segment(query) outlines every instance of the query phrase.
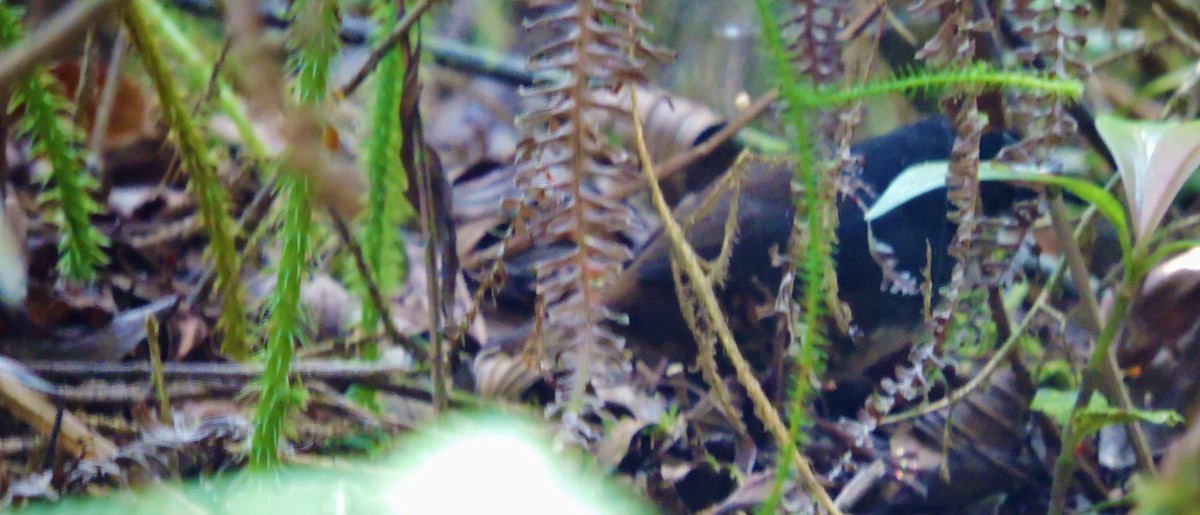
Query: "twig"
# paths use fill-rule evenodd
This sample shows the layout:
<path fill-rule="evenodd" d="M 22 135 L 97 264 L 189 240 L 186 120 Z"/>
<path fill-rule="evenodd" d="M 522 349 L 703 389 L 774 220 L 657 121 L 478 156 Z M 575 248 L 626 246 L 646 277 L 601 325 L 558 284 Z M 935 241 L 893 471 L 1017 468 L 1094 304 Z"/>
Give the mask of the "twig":
<path fill-rule="evenodd" d="M 10 176 L 10 172 L 8 164 L 8 144 L 7 144 L 9 133 L 9 116 L 0 115 L 0 199 L 8 199 L 8 185 Z M 11 93 L 12 92 L 0 87 L 0 104 L 8 105 Z"/>
<path fill-rule="evenodd" d="M 1053 290 L 1053 285 L 1058 283 L 1064 269 L 1064 265 L 1061 261 L 1051 275 L 1047 282 L 1048 286 L 1042 290 L 1032 306 L 1020 323 L 1015 327 L 1001 347 L 975 375 L 967 384 L 935 402 L 924 405 L 909 411 L 883 417 L 879 422 L 880 426 L 896 423 L 926 415 L 946 408 L 965 398 L 986 383 L 992 374 L 1014 349 L 1033 319 L 1043 308 Z"/>
<path fill-rule="evenodd" d="M 694 249 L 688 244 L 680 226 L 673 218 L 658 183 L 651 159 L 645 143 L 641 122 L 637 115 L 636 92 L 631 90 L 631 97 L 635 138 L 644 176 L 647 181 L 653 203 L 663 222 L 663 229 L 680 259 L 690 283 L 704 308 L 704 312 L 713 325 L 723 349 L 735 368 L 737 378 L 755 407 L 755 412 L 781 449 L 789 448 L 790 435 L 788 430 L 766 395 L 751 368 L 739 350 L 715 296 L 712 286 L 702 268 Z M 841 513 L 817 477 L 809 461 L 791 446 L 792 452 L 790 456 L 809 492 L 826 511 L 832 514 Z M 704 339 L 697 341 L 698 345 L 711 345 L 711 341 Z"/>
<path fill-rule="evenodd" d="M 112 49 L 105 78 L 105 84 L 102 90 L 99 102 L 92 121 L 92 137 L 88 147 L 97 159 L 103 159 L 103 149 L 112 112 L 120 79 L 121 64 L 126 46 L 126 34 L 124 30 L 118 30 Z"/>
<path fill-rule="evenodd" d="M 1087 405 L 1099 383 L 1109 401 L 1116 401 L 1122 410 L 1132 410 L 1132 403 L 1111 355 L 1111 343 L 1115 338 L 1129 305 L 1128 283 L 1134 279 L 1127 276 L 1118 288 L 1112 311 L 1107 321 L 1103 320 L 1090 285 L 1090 278 L 1075 238 L 1066 228 L 1066 209 L 1059 192 L 1056 188 L 1051 194 L 1049 201 L 1055 233 L 1064 249 L 1065 259 L 1082 298 L 1088 325 L 1095 329 L 1096 343 L 1086 365 L 1071 416 L 1064 427 L 1060 452 L 1055 462 L 1049 513 L 1058 514 L 1063 512 L 1071 476 L 1075 469 L 1074 450 L 1071 446 L 1074 428 L 1073 416 Z M 1142 471 L 1152 477 L 1156 474 L 1146 438 L 1138 422 L 1134 421 L 1127 425 L 1127 432 Z M 1135 255 L 1125 259 L 1136 259 Z"/>
<path fill-rule="evenodd" d="M 376 312 L 380 313 L 385 331 L 394 342 L 400 345 L 417 360 L 424 360 L 428 357 L 426 352 L 400 333 L 390 313 L 390 307 L 384 300 L 376 283 L 371 278 L 375 276 L 371 274 L 363 256 L 362 249 L 353 237 L 344 221 L 335 210 L 330 209 L 329 213 L 336 230 L 351 254 L 357 269 L 362 278 L 372 302 L 375 304 Z"/>
<path fill-rule="evenodd" d="M 71 115 L 72 124 L 81 125 L 82 117 L 85 110 L 85 102 L 90 94 L 95 82 L 92 78 L 92 72 L 93 62 L 96 58 L 93 48 L 94 28 L 88 28 L 83 45 L 83 54 L 80 63 L 79 75 L 74 96 L 72 102 L 74 110 Z"/>
<path fill-rule="evenodd" d="M 70 413 L 64 413 L 51 402 L 44 393 L 34 390 L 12 375 L 0 373 L 0 406 L 14 417 L 28 424 L 43 435 L 48 435 L 55 430 L 56 425 L 60 427 L 59 436 L 56 440 L 62 443 L 62 450 L 73 456 L 84 455 L 92 457 L 107 457 L 116 454 L 117 450 L 115 444 L 100 435 L 94 433 L 87 424 Z M 55 421 L 61 416 L 61 420 Z"/>
<path fill-rule="evenodd" d="M 159 411 L 159 422 L 167 426 L 173 426 L 173 420 L 170 401 L 167 393 L 163 371 L 163 365 L 159 340 L 159 324 L 156 317 L 152 315 L 146 318 L 146 331 L 149 360 L 151 367 L 151 378 L 155 389 Z"/>
<path fill-rule="evenodd" d="M 194 112 L 195 116 L 199 116 L 201 108 L 212 99 L 214 95 L 222 86 L 220 80 L 222 72 L 232 46 L 233 39 L 227 36 L 217 57 L 205 86 L 203 93 L 197 101 Z"/>
<path fill-rule="evenodd" d="M 407 37 L 409 30 L 431 4 L 433 0 L 421 0 L 412 7 L 397 24 L 382 43 L 371 52 L 366 61 L 359 69 L 352 78 L 339 92 L 340 96 L 345 97 L 351 96 L 377 66 L 382 59 L 399 43 L 401 39 Z"/>
<path fill-rule="evenodd" d="M 24 362 L 25 368 L 43 376 L 100 379 L 140 379 L 153 372 L 148 362 L 102 362 L 54 360 Z M 386 379 L 394 375 L 412 373 L 410 366 L 379 362 L 352 362 L 340 360 L 297 360 L 292 363 L 292 370 L 303 379 L 324 380 L 363 380 L 371 378 Z M 213 362 L 207 363 L 169 363 L 163 363 L 163 375 L 172 379 L 186 378 L 199 379 L 233 379 L 250 380 L 260 376 L 264 367 L 262 363 L 248 364 Z"/>
<path fill-rule="evenodd" d="M 423 254 L 426 271 L 427 298 L 429 313 L 429 343 L 432 349 L 431 366 L 431 379 L 433 383 L 434 401 L 435 418 L 445 406 L 445 356 L 442 348 L 443 332 L 442 314 L 444 301 L 439 283 L 440 276 L 438 272 L 443 262 L 442 247 L 436 212 L 438 203 L 434 196 L 430 167 L 423 155 L 429 149 L 422 149 L 417 159 L 417 179 L 419 194 L 420 228 L 427 239 Z M 419 138 L 420 131 L 414 137 Z M 424 143 L 418 139 L 417 144 Z"/>
<path fill-rule="evenodd" d="M 100 99 L 93 116 L 91 138 L 87 145 L 99 175 L 99 186 L 98 190 L 99 198 L 107 198 L 113 187 L 112 171 L 104 163 L 105 158 L 104 147 L 107 137 L 107 132 L 114 106 L 122 68 L 122 59 L 128 43 L 125 30 L 119 27 L 114 41 L 105 76 L 105 83 L 100 95 Z"/>
<path fill-rule="evenodd" d="M 14 47 L 0 55 L 0 90 L 6 90 L 29 73 L 38 64 L 52 57 L 66 46 L 76 42 L 81 34 L 105 20 L 109 14 L 127 4 L 129 0 L 77 0 L 49 20 L 39 29 L 28 35 L 19 46 Z"/>

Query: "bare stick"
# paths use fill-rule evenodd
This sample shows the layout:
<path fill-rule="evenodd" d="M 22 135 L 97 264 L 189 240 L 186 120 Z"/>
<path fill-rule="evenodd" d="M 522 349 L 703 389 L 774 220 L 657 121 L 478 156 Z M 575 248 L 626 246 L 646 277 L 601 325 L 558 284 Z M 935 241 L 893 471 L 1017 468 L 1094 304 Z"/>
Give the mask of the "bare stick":
<path fill-rule="evenodd" d="M 124 30 L 118 30 L 116 39 L 112 46 L 112 50 L 105 78 L 105 85 L 101 92 L 100 100 L 94 115 L 92 137 L 88 147 L 97 159 L 103 159 L 103 149 L 104 143 L 107 138 L 107 131 L 113 108 L 120 79 L 121 64 L 126 45 L 126 35 Z"/>
<path fill-rule="evenodd" d="M 109 14 L 126 4 L 129 0 L 77 0 L 48 21 L 39 29 L 30 34 L 20 45 L 0 54 L 0 90 L 6 90 L 33 70 L 35 66 L 48 59 L 75 41 L 90 28 L 106 19 Z"/>
<path fill-rule="evenodd" d="M 432 4 L 432 0 L 422 0 L 412 7 L 397 24 L 382 43 L 371 52 L 366 61 L 349 82 L 340 89 L 340 96 L 345 97 L 351 96 L 377 66 L 386 55 L 390 51 L 398 44 L 400 40 L 406 37 L 410 29 L 423 13 Z"/>
<path fill-rule="evenodd" d="M 403 347 L 417 360 L 423 360 L 427 358 L 425 351 L 414 344 L 400 333 L 390 313 L 389 305 L 385 302 L 377 284 L 375 283 L 363 256 L 361 248 L 354 239 L 347 226 L 338 213 L 330 208 L 329 213 L 336 230 L 350 252 L 360 275 L 367 288 L 370 297 L 383 323 L 385 331 L 392 340 Z"/>

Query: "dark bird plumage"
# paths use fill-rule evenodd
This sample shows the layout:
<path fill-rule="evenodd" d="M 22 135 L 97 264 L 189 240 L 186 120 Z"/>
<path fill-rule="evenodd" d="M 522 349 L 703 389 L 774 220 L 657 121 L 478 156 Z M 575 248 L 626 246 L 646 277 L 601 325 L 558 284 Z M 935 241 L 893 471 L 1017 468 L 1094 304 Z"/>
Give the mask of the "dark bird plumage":
<path fill-rule="evenodd" d="M 772 263 L 771 251 L 786 252 L 793 212 L 790 185 L 792 170 L 785 162 L 751 164 L 743 180 L 737 215 L 738 233 L 723 291 L 725 299 L 742 294 L 773 293 L 781 278 L 781 270 Z M 882 268 L 869 253 L 867 227 L 861 208 L 849 201 L 840 201 L 835 258 L 839 296 L 851 309 L 854 326 L 864 333 L 878 358 L 898 349 L 903 342 L 883 342 L 923 325 L 923 297 L 893 293 L 884 289 Z M 692 352 L 691 337 L 678 309 L 669 259 L 669 242 L 661 234 L 650 238 L 609 292 L 613 307 L 628 314 L 631 339 L 648 341 L 649 351 L 674 359 L 687 359 Z M 875 238 L 893 247 L 898 268 L 919 279 L 926 264 L 926 242 L 932 250 L 931 272 L 935 291 L 948 282 L 954 262 L 945 251 L 957 228 L 946 216 L 950 208 L 944 188 L 921 195 L 871 224 Z M 852 152 L 861 158 L 863 182 L 876 194 L 882 193 L 897 176 L 911 165 L 949 158 L 955 135 L 946 118 L 937 117 L 911 124 L 852 146 Z M 724 192 L 711 211 L 698 219 L 687 235 L 691 244 L 703 258 L 712 259 L 719 253 L 725 221 L 729 213 L 730 193 Z M 981 184 L 984 214 L 994 214 L 1007 208 L 1019 191 L 1005 184 L 991 182 Z M 1006 133 L 986 133 L 981 143 L 981 158 L 990 159 L 1012 140 Z M 676 219 L 687 219 L 700 201 L 675 209 Z M 861 365 L 840 372 L 834 366 L 833 375 L 851 375 L 861 371 Z"/>
<path fill-rule="evenodd" d="M 774 295 L 783 274 L 772 255 L 786 253 L 793 215 L 792 166 L 783 159 L 757 159 L 746 166 L 736 216 L 738 229 L 727 274 L 720 293 L 739 343 L 757 365 L 765 365 L 771 357 L 768 342 L 774 331 L 771 321 L 759 320 L 757 308 Z M 893 293 L 884 287 L 882 270 L 868 250 L 867 226 L 860 206 L 840 198 L 835 260 L 840 299 L 850 307 L 853 325 L 866 336 L 856 345 L 845 339 L 831 353 L 831 379 L 855 377 L 878 360 L 902 349 L 909 332 L 923 326 L 923 297 Z M 688 361 L 694 358 L 695 346 L 678 304 L 670 264 L 670 242 L 659 232 L 635 250 L 635 259 L 605 292 L 612 308 L 628 316 L 629 325 L 623 331 L 635 353 L 641 357 Z M 931 272 L 935 291 L 948 282 L 954 263 L 945 251 L 957 228 L 948 219 L 949 206 L 944 188 L 925 193 L 872 223 L 874 238 L 893 247 L 898 269 L 920 279 L 926 264 L 926 243 L 932 249 Z M 880 193 L 910 165 L 949 158 L 955 135 L 946 118 L 935 117 L 895 129 L 890 133 L 855 144 L 850 151 L 861 158 L 861 180 L 875 195 Z M 705 259 L 713 259 L 719 252 L 730 207 L 731 194 L 715 182 L 673 210 L 677 220 L 689 220 L 710 195 L 712 208 L 698 216 L 687 233 L 690 245 Z M 533 263 L 557 252 L 554 247 L 536 249 L 508 259 L 508 282 L 500 299 L 529 308 L 532 304 Z M 1005 184 L 990 182 L 981 184 L 984 214 L 998 213 L 1009 207 L 1019 190 Z M 702 175 L 713 176 L 712 170 L 728 168 L 742 149 L 730 142 L 700 162 Z M 981 142 L 981 158 L 990 160 L 1013 138 L 1003 133 L 988 133 Z"/>

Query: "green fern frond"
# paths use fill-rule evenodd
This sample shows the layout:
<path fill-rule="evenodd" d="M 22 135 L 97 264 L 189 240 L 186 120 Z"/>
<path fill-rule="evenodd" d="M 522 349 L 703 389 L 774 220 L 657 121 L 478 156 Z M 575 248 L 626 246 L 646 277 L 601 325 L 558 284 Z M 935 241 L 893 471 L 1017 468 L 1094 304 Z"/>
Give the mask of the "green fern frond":
<path fill-rule="evenodd" d="M 833 229 L 823 227 L 821 200 L 829 196 L 823 195 L 822 175 L 816 167 L 810 120 L 812 108 L 823 104 L 816 90 L 801 81 L 794 72 L 777 14 L 776 6 L 772 0 L 754 0 L 762 19 L 763 37 L 782 95 L 788 105 L 784 117 L 794 133 L 797 156 L 795 180 L 803 185 L 804 197 L 802 202 L 797 201 L 797 214 L 805 219 L 806 240 L 803 244 L 804 253 L 803 268 L 805 290 L 803 298 L 804 320 L 801 329 L 799 363 L 804 374 L 822 372 L 823 360 L 814 359 L 821 355 L 819 348 L 825 341 L 819 323 L 823 311 L 821 287 L 824 283 L 825 262 L 832 253 L 822 252 L 822 246 L 828 247 L 831 239 L 827 233 Z M 808 384 L 805 380 L 796 384 Z M 801 399 L 808 398 L 806 393 Z"/>
<path fill-rule="evenodd" d="M 20 38 L 21 34 L 20 20 L 21 16 L 19 9 L 14 5 L 0 5 L 0 47 L 7 47 L 13 44 Z"/>
<path fill-rule="evenodd" d="M 340 28 L 336 2 L 331 0 L 298 0 L 291 5 L 290 17 L 294 20 L 289 45 L 295 50 L 291 55 L 290 66 L 296 75 L 294 86 L 296 94 L 300 102 L 319 102 L 325 98 L 328 88 L 331 64 L 338 54 L 341 45 L 338 35 Z"/>
<path fill-rule="evenodd" d="M 829 196 L 823 194 L 822 175 L 817 169 L 810 120 L 814 107 L 822 103 L 812 86 L 801 82 L 792 66 L 792 60 L 779 23 L 778 8 L 772 0 L 754 0 L 762 22 L 763 38 L 782 97 L 786 102 L 785 120 L 794 133 L 797 156 L 794 180 L 803 185 L 804 197 L 796 201 L 796 218 L 804 220 L 804 242 L 794 242 L 793 248 L 801 252 L 799 271 L 803 277 L 802 321 L 791 333 L 798 336 L 798 352 L 794 355 L 793 364 L 797 370 L 790 386 L 792 405 L 789 411 L 789 438 L 782 455 L 789 456 L 799 444 L 800 429 L 809 422 L 804 405 L 815 391 L 809 378 L 823 373 L 825 362 L 821 348 L 826 344 L 821 325 L 824 275 L 829 268 L 826 262 L 832 254 L 831 235 L 833 228 L 823 227 L 823 214 L 827 208 L 820 203 Z M 774 490 L 767 503 L 772 510 L 785 477 L 789 476 L 790 460 L 783 460 L 778 473 Z"/>
<path fill-rule="evenodd" d="M 58 269 L 61 275 L 72 280 L 90 282 L 96 278 L 98 270 L 109 261 L 104 249 L 109 243 L 108 238 L 91 224 L 91 217 L 101 212 L 103 208 L 92 198 L 99 184 L 88 172 L 81 150 L 83 142 L 82 132 L 68 119 L 69 103 L 60 93 L 57 81 L 43 68 L 39 68 L 17 86 L 11 107 L 23 104 L 24 114 L 18 123 L 18 132 L 31 138 L 33 153 L 45 157 L 50 164 L 51 173 L 44 180 L 39 202 L 53 211 L 53 219 L 60 229 Z M 6 46 L 16 41 L 20 36 L 19 18 L 13 8 L 0 6 L 0 43 Z"/>

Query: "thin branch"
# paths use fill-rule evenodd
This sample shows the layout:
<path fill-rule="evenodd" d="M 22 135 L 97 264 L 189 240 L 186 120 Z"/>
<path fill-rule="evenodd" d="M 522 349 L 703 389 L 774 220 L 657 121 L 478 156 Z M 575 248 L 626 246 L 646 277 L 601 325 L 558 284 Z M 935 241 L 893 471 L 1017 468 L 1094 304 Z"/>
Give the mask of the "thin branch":
<path fill-rule="evenodd" d="M 1020 323 L 1014 328 L 1002 346 L 976 374 L 967 384 L 935 402 L 924 405 L 912 410 L 892 415 L 886 416 L 880 420 L 879 425 L 888 425 L 919 417 L 942 410 L 962 400 L 986 383 L 991 375 L 1012 352 L 1035 316 L 1043 309 L 1053 289 L 1053 285 L 1058 283 L 1064 270 L 1064 263 L 1060 262 L 1046 282 L 1047 287 L 1043 288 L 1036 300 Z"/>
<path fill-rule="evenodd" d="M 174 425 L 171 407 L 170 398 L 167 392 L 159 339 L 160 328 L 157 318 L 152 315 L 146 318 L 146 331 L 149 361 L 151 369 L 151 381 L 155 390 L 155 395 L 159 409 L 158 418 L 163 425 L 170 427 Z"/>
<path fill-rule="evenodd" d="M 38 64 L 53 57 L 66 47 L 75 43 L 83 33 L 106 19 L 108 15 L 127 4 L 129 0 L 78 0 L 63 10 L 25 38 L 21 45 L 14 47 L 0 55 L 0 91 L 6 90 L 12 85 L 26 76 Z"/>
<path fill-rule="evenodd" d="M 414 359 L 422 361 L 428 358 L 426 352 L 400 333 L 390 313 L 389 305 L 385 302 L 377 284 L 371 278 L 375 276 L 371 274 L 363 256 L 362 250 L 352 235 L 345 222 L 335 210 L 330 209 L 329 213 L 336 230 L 353 257 L 356 267 L 365 284 L 370 297 L 382 319 L 385 331 L 392 340 L 401 346 L 412 355 Z"/>
<path fill-rule="evenodd" d="M 1099 336 L 1102 332 L 1105 322 L 1090 285 L 1090 275 L 1083 259 L 1081 251 L 1067 224 L 1066 208 L 1060 192 L 1053 192 L 1049 199 L 1052 224 L 1057 237 L 1062 244 L 1068 270 L 1079 291 L 1083 304 L 1086 322 L 1095 335 Z M 1100 365 L 1098 370 L 1093 371 L 1091 365 L 1086 369 L 1080 388 L 1080 398 L 1085 406 L 1092 395 L 1088 390 L 1093 385 L 1092 380 L 1099 380 L 1101 388 L 1109 399 L 1115 402 L 1123 410 L 1130 411 L 1134 409 L 1128 392 L 1110 356 L 1106 356 L 1097 361 Z M 1140 467 L 1143 471 L 1153 476 L 1155 469 L 1153 459 L 1146 436 L 1138 420 L 1132 420 L 1126 427 Z M 1098 346 L 1092 351 L 1110 354 L 1107 347 Z M 1113 317 L 1122 317 L 1125 313 L 1114 311 L 1108 316 Z M 1092 372 L 1098 372 L 1096 377 L 1092 377 Z"/>
<path fill-rule="evenodd" d="M 42 376 L 53 377 L 117 380 L 144 378 L 153 372 L 153 368 L 149 362 L 99 362 L 60 360 L 47 361 L 33 361 L 24 363 L 25 368 Z M 398 374 L 413 373 L 410 369 L 393 363 L 377 362 L 350 362 L 342 360 L 295 360 L 292 366 L 293 371 L 303 379 L 322 380 L 350 379 L 359 380 L 374 377 L 382 379 Z M 236 378 L 241 379 L 255 379 L 261 375 L 265 365 L 261 363 L 248 363 L 244 364 L 223 362 L 189 363 L 168 362 L 162 364 L 164 377 L 172 379 Z"/>
<path fill-rule="evenodd" d="M 423 254 L 426 271 L 427 298 L 429 313 L 429 344 L 432 349 L 431 364 L 431 380 L 433 384 L 434 400 L 433 405 L 435 417 L 446 407 L 446 396 L 445 371 L 447 357 L 443 351 L 443 316 L 450 313 L 443 313 L 447 299 L 443 299 L 443 285 L 439 283 L 439 279 L 446 279 L 437 272 L 446 268 L 446 245 L 441 239 L 442 233 L 438 224 L 437 212 L 439 203 L 435 197 L 433 170 L 425 153 L 432 151 L 427 148 L 418 151 L 416 158 L 416 171 L 419 194 L 420 227 L 427 240 Z M 422 144 L 420 129 L 412 136 L 418 144 Z M 369 277 L 363 282 L 373 282 Z M 452 244 L 448 252 L 454 252 Z M 416 124 L 421 123 L 418 117 Z M 416 66 L 413 62 L 408 66 Z"/>
<path fill-rule="evenodd" d="M 112 49 L 105 77 L 105 83 L 100 95 L 100 99 L 92 121 L 92 137 L 89 143 L 89 149 L 97 159 L 103 159 L 103 149 L 107 136 L 108 125 L 112 114 L 119 83 L 122 59 L 127 45 L 126 34 L 125 30 L 118 30 Z M 99 166 L 102 171 L 104 166 Z"/>
<path fill-rule="evenodd" d="M 93 73 L 91 69 L 96 64 L 92 63 L 97 57 L 93 47 L 94 29 L 90 28 L 86 33 L 84 42 L 82 46 L 83 51 L 80 63 L 79 76 L 76 84 L 74 98 L 72 99 L 73 111 L 71 115 L 72 124 L 81 125 L 82 117 L 85 110 L 85 102 L 92 93 L 91 90 L 94 86 Z"/>
<path fill-rule="evenodd" d="M 339 92 L 341 97 L 350 97 L 365 80 L 375 69 L 383 58 L 404 38 L 406 38 L 410 29 L 420 17 L 432 4 L 434 0 L 421 0 L 412 7 L 397 24 L 382 43 L 372 51 L 364 64 L 359 69 L 352 78 Z"/>

